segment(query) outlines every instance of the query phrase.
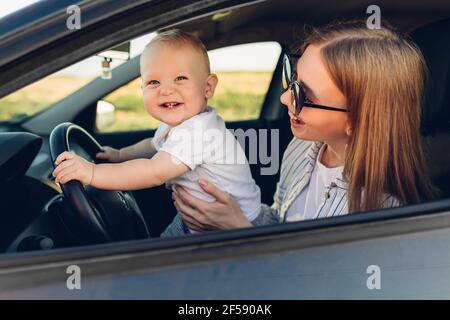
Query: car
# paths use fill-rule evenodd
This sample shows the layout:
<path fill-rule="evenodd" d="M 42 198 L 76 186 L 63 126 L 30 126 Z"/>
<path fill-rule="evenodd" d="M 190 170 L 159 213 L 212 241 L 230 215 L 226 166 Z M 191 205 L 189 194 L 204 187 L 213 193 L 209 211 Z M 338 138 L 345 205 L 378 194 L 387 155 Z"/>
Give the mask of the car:
<path fill-rule="evenodd" d="M 265 130 L 276 134 L 258 137 L 259 149 L 270 150 L 271 139 L 276 139 L 282 152 L 292 138 L 287 115 L 280 103 L 282 55 L 291 49 L 306 24 L 323 24 L 341 17 L 369 17 L 367 2 L 358 0 L 345 2 L 280 0 L 254 1 L 250 0 L 170 1 L 128 0 L 90 1 L 47 0 L 38 2 L 0 20 L 0 98 L 0 212 L 0 299 L 84 299 L 88 298 L 203 299 L 420 298 L 450 298 L 450 288 L 444 279 L 450 278 L 450 164 L 450 3 L 442 1 L 413 2 L 398 0 L 377 2 L 382 17 L 413 39 L 422 50 L 430 71 L 423 112 L 422 137 L 433 182 L 442 190 L 440 199 L 430 202 L 336 217 L 251 228 L 209 232 L 173 238 L 158 238 L 176 214 L 168 191 L 164 186 L 130 192 L 97 190 L 72 182 L 61 186 L 55 183 L 51 174 L 54 168 L 52 161 L 61 151 L 70 150 L 94 162 L 95 154 L 104 145 L 120 148 L 154 135 L 155 128 L 133 124 L 134 128 L 105 130 L 119 111 L 125 120 L 125 107 L 119 107 L 107 99 L 119 101 L 120 91 L 136 84 L 139 79 L 139 52 L 134 56 L 129 49 L 130 42 L 158 31 L 175 27 L 197 34 L 210 50 L 232 50 L 232 58 L 239 61 L 242 45 L 268 45 L 275 54 L 271 73 L 257 76 L 259 82 L 264 78 L 263 94 L 256 100 L 259 108 L 238 118 L 233 113 L 227 121 L 227 127 L 234 130 Z M 70 84 L 69 90 L 52 99 L 42 87 L 41 98 L 33 112 L 25 111 L 18 102 L 8 97 L 69 67 L 77 69 L 77 63 L 97 56 L 98 75 L 87 82 Z M 251 164 L 253 177 L 261 189 L 262 203 L 271 204 L 279 174 L 263 174 L 269 163 L 256 162 Z M 53 82 L 54 90 L 63 91 L 62 82 Z M 275 162 L 281 163 L 281 153 L 272 155 Z M 245 144 L 247 157 L 252 146 Z M 116 59 L 112 52 L 126 56 Z"/>

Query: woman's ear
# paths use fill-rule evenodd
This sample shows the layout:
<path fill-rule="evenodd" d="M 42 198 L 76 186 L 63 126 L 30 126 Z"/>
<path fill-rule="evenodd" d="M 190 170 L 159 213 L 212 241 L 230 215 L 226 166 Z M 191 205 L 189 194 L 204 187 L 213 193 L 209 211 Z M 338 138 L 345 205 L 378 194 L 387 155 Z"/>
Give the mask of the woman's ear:
<path fill-rule="evenodd" d="M 215 90 L 216 87 L 218 83 L 218 77 L 214 74 L 210 74 L 207 79 L 205 95 L 206 99 L 209 99 L 213 97 Z"/>

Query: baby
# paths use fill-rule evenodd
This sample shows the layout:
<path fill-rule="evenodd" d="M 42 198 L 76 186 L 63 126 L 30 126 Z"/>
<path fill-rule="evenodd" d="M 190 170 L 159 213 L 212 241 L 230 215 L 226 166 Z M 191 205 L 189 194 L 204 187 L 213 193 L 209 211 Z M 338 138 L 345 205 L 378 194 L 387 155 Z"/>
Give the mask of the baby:
<path fill-rule="evenodd" d="M 209 59 L 205 47 L 198 38 L 180 30 L 172 30 L 158 34 L 146 47 L 141 56 L 140 66 L 144 104 L 147 112 L 153 117 L 162 122 L 152 139 L 145 139 L 131 146 L 118 150 L 104 146 L 104 151 L 96 156 L 117 163 L 94 164 L 70 152 L 64 152 L 57 157 L 53 174 L 56 183 L 65 183 L 71 180 L 79 180 L 82 184 L 109 190 L 133 190 L 158 186 L 164 183 L 169 188 L 175 184 L 182 186 L 195 197 L 211 202 L 215 200 L 197 184 L 200 179 L 208 180 L 233 196 L 250 222 L 260 213 L 260 190 L 253 179 L 243 150 L 231 132 L 226 129 L 224 121 L 208 104 L 208 100 L 213 96 L 218 80 L 216 75 L 210 73 Z M 169 227 L 161 236 L 171 236 L 194 232 L 183 225 L 184 230 Z M 175 219 L 181 219 L 178 214 Z"/>

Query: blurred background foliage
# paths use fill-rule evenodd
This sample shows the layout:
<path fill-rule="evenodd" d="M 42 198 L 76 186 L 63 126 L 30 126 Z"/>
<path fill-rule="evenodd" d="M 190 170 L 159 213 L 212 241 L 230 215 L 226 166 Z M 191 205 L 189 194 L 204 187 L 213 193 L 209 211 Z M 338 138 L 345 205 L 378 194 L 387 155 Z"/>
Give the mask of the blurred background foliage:
<path fill-rule="evenodd" d="M 209 101 L 209 105 L 215 108 L 220 115 L 227 121 L 254 119 L 258 118 L 261 107 L 272 76 L 272 72 L 256 71 L 249 72 L 223 72 L 217 73 L 219 81 L 214 97 Z M 0 121 L 5 121 L 34 114 L 46 108 L 90 82 L 94 78 L 80 78 L 64 76 L 51 76 L 26 87 L 0 100 Z M 102 99 L 115 105 L 115 121 L 102 131 L 124 131 L 156 128 L 159 122 L 147 114 L 144 108 L 140 86 L 140 77 L 106 96 Z"/>

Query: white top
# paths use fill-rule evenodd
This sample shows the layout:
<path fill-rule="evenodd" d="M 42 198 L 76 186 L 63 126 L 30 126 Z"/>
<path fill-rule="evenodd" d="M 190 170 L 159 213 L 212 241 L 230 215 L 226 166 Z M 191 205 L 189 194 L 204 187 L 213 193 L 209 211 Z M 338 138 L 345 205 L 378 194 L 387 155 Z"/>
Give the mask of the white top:
<path fill-rule="evenodd" d="M 207 111 L 200 113 L 178 125 L 173 127 L 161 122 L 152 140 L 156 150 L 169 153 L 174 161 L 181 161 L 189 167 L 190 171 L 165 183 L 168 189 L 173 185 L 177 184 L 183 187 L 192 195 L 205 201 L 214 202 L 214 198 L 202 190 L 198 183 L 199 178 L 213 183 L 220 189 L 231 194 L 240 206 L 241 210 L 250 221 L 254 220 L 260 212 L 261 204 L 260 190 L 252 177 L 249 165 L 244 152 L 241 146 L 230 131 L 225 126 L 225 122 L 212 107 L 208 107 Z"/>
<path fill-rule="evenodd" d="M 326 167 L 321 161 L 322 154 L 326 144 L 323 144 L 319 151 L 311 177 L 309 184 L 297 197 L 289 208 L 286 214 L 286 221 L 297 221 L 317 218 L 317 214 L 320 208 L 324 203 L 326 199 L 325 194 L 329 189 L 332 182 L 336 182 L 336 178 L 342 178 L 342 174 L 344 166 L 342 166 L 331 168 Z M 347 207 L 342 210 L 346 213 L 349 211 Z"/>

